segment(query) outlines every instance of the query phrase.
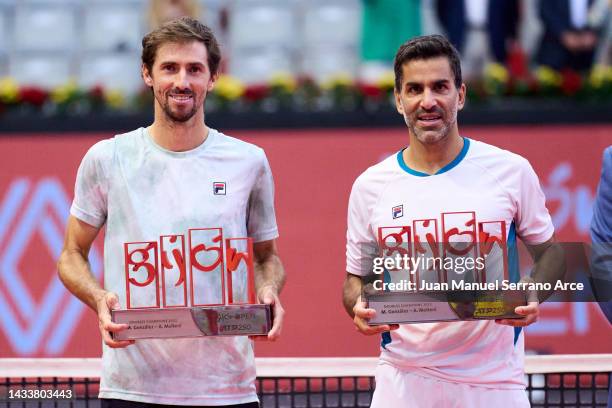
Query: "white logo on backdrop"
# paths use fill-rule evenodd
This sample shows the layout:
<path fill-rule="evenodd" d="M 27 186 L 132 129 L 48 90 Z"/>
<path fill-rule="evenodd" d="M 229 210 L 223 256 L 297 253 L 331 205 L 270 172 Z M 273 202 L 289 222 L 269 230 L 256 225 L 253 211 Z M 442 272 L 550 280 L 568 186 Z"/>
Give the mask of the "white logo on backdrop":
<path fill-rule="evenodd" d="M 84 305 L 67 291 L 57 276 L 57 270 L 25 270 L 20 264 L 24 257 L 29 257 L 35 260 L 48 255 L 54 265 L 62 249 L 65 225 L 69 212 L 70 200 L 57 178 L 44 178 L 35 183 L 27 177 L 14 178 L 6 191 L 4 199 L 0 203 L 0 296 L 0 327 L 17 355 L 30 355 L 40 350 L 51 355 L 62 353 L 80 320 Z M 101 275 L 102 267 L 101 256 L 93 247 L 89 256 L 92 271 L 97 278 Z M 46 251 L 40 254 L 34 253 L 29 244 L 37 232 L 42 240 Z M 34 296 L 27 283 L 42 279 L 46 283 L 40 296 Z"/>

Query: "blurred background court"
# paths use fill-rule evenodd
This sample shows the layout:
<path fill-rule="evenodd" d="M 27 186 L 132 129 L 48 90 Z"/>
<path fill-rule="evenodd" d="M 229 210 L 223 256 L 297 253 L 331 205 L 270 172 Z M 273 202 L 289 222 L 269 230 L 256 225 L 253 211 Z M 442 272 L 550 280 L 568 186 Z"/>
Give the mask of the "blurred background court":
<path fill-rule="evenodd" d="M 356 334 L 341 305 L 341 286 L 345 273 L 346 206 L 352 182 L 364 169 L 407 145 L 406 125 L 393 108 L 391 59 L 398 45 L 411 36 L 439 32 L 448 34 L 462 51 L 469 92 L 467 105 L 459 117 L 461 135 L 491 143 L 527 157 L 538 174 L 560 241 L 588 242 L 593 200 L 599 178 L 603 148 L 612 144 L 612 70 L 610 66 L 610 2 L 596 1 L 572 22 L 575 30 L 596 35 L 588 65 L 546 62 L 541 50 L 554 12 L 545 8 L 558 0 L 522 1 L 244 0 L 153 1 L 137 0 L 0 0 L 0 358 L 99 358 L 102 349 L 95 316 L 65 290 L 56 276 L 55 262 L 60 252 L 77 167 L 86 150 L 99 140 L 152 123 L 152 98 L 138 77 L 141 36 L 165 18 L 184 13 L 194 15 L 211 26 L 220 39 L 224 53 L 223 70 L 216 89 L 207 102 L 207 124 L 265 148 L 275 177 L 280 252 L 289 277 L 282 298 L 288 313 L 282 338 L 275 344 L 256 343 L 256 355 L 266 358 L 376 357 L 379 341 Z M 539 322 L 526 329 L 526 348 L 531 355 L 612 353 L 612 329 L 595 303 L 545 303 Z M 302 379 L 321 374 L 310 371 L 299 380 L 261 380 L 260 388 L 269 404 L 305 406 L 302 393 L 311 388 L 317 406 L 338 406 L 345 397 L 362 406 L 369 397 L 372 360 L 365 360 L 363 371 L 350 372 L 351 361 L 314 362 L 348 367 L 346 372 L 334 372 L 330 381 Z M 545 374 L 542 368 L 531 371 L 532 402 L 561 397 L 561 391 L 543 393 L 536 388 L 548 383 L 552 388 L 581 386 L 586 389 L 568 394 L 568 406 L 581 405 L 576 398 L 604 389 L 609 382 L 610 358 L 600 357 L 607 365 L 577 367 L 560 356 L 569 377 Z M 70 384 L 68 377 L 93 379 L 78 390 L 95 395 L 96 375 L 90 371 L 41 373 L 5 370 L 23 368 L 14 360 L 0 360 L 0 394 L 7 381 Z M 102 236 L 91 253 L 92 270 L 102 277 Z M 298 390 L 294 396 L 280 392 L 290 386 Z M 90 363 L 79 362 L 79 369 L 87 370 Z"/>

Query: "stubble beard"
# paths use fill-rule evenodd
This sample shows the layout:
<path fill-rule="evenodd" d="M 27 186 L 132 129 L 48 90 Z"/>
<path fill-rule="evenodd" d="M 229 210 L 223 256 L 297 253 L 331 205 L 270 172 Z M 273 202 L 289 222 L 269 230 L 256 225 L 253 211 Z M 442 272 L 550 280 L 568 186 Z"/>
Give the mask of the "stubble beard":
<path fill-rule="evenodd" d="M 415 113 L 411 118 L 405 117 L 405 121 L 409 129 L 410 133 L 414 135 L 419 142 L 426 145 L 432 145 L 447 139 L 450 133 L 452 126 L 456 123 L 457 117 L 457 109 L 453 109 L 448 119 L 444 112 L 441 112 L 443 123 L 442 128 L 433 130 L 423 129 L 416 126 L 417 118 L 420 113 Z"/>
<path fill-rule="evenodd" d="M 175 111 L 171 108 L 169 99 L 170 99 L 169 93 L 164 96 L 163 103 L 157 95 L 155 96 L 159 105 L 160 105 L 167 119 L 168 119 L 172 122 L 184 123 L 188 121 L 196 114 L 198 110 L 200 105 L 198 105 L 195 94 L 191 93 L 193 100 L 193 105 L 191 110 L 187 112 L 183 113 Z M 203 100 L 201 105 L 203 109 Z"/>

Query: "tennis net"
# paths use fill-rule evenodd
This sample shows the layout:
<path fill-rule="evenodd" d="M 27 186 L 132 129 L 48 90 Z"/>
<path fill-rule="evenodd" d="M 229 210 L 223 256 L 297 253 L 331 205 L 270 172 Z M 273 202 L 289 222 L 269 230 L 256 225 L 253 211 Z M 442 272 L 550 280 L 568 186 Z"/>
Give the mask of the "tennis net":
<path fill-rule="evenodd" d="M 257 358 L 257 388 L 262 408 L 306 407 L 368 407 L 375 386 L 374 375 L 377 358 Z M 100 404 L 97 397 L 101 364 L 99 359 L 0 359 L 0 407 L 15 408 L 55 408 L 59 407 L 82 408 L 98 408 Z M 612 354 L 526 356 L 525 367 L 528 387 L 527 393 L 533 407 L 606 407 L 612 367 Z"/>

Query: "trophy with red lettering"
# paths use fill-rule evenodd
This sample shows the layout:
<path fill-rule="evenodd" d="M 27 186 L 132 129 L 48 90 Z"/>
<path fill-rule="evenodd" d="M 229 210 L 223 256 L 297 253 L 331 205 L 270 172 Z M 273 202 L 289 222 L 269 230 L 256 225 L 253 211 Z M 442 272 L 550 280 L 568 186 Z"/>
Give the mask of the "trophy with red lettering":
<path fill-rule="evenodd" d="M 475 212 L 442 212 L 440 219 L 414 220 L 411 225 L 397 225 L 378 228 L 378 257 L 374 258 L 373 272 L 379 275 L 373 284 L 366 285 L 362 297 L 370 308 L 376 310 L 376 315 L 369 321 L 370 325 L 446 321 L 521 318 L 514 311 L 517 306 L 526 304 L 526 292 L 519 290 L 504 290 L 505 284 L 509 282 L 507 234 L 505 221 L 493 221 L 477 222 Z"/>
<path fill-rule="evenodd" d="M 161 235 L 158 241 L 124 243 L 126 309 L 112 311 L 112 320 L 116 323 L 128 324 L 128 329 L 113 334 L 116 340 L 134 339 L 242 335 L 266 335 L 271 328 L 273 317 L 270 305 L 257 304 L 255 292 L 252 238 L 224 238 L 222 228 L 196 228 L 188 230 L 187 243 L 184 235 Z"/>

